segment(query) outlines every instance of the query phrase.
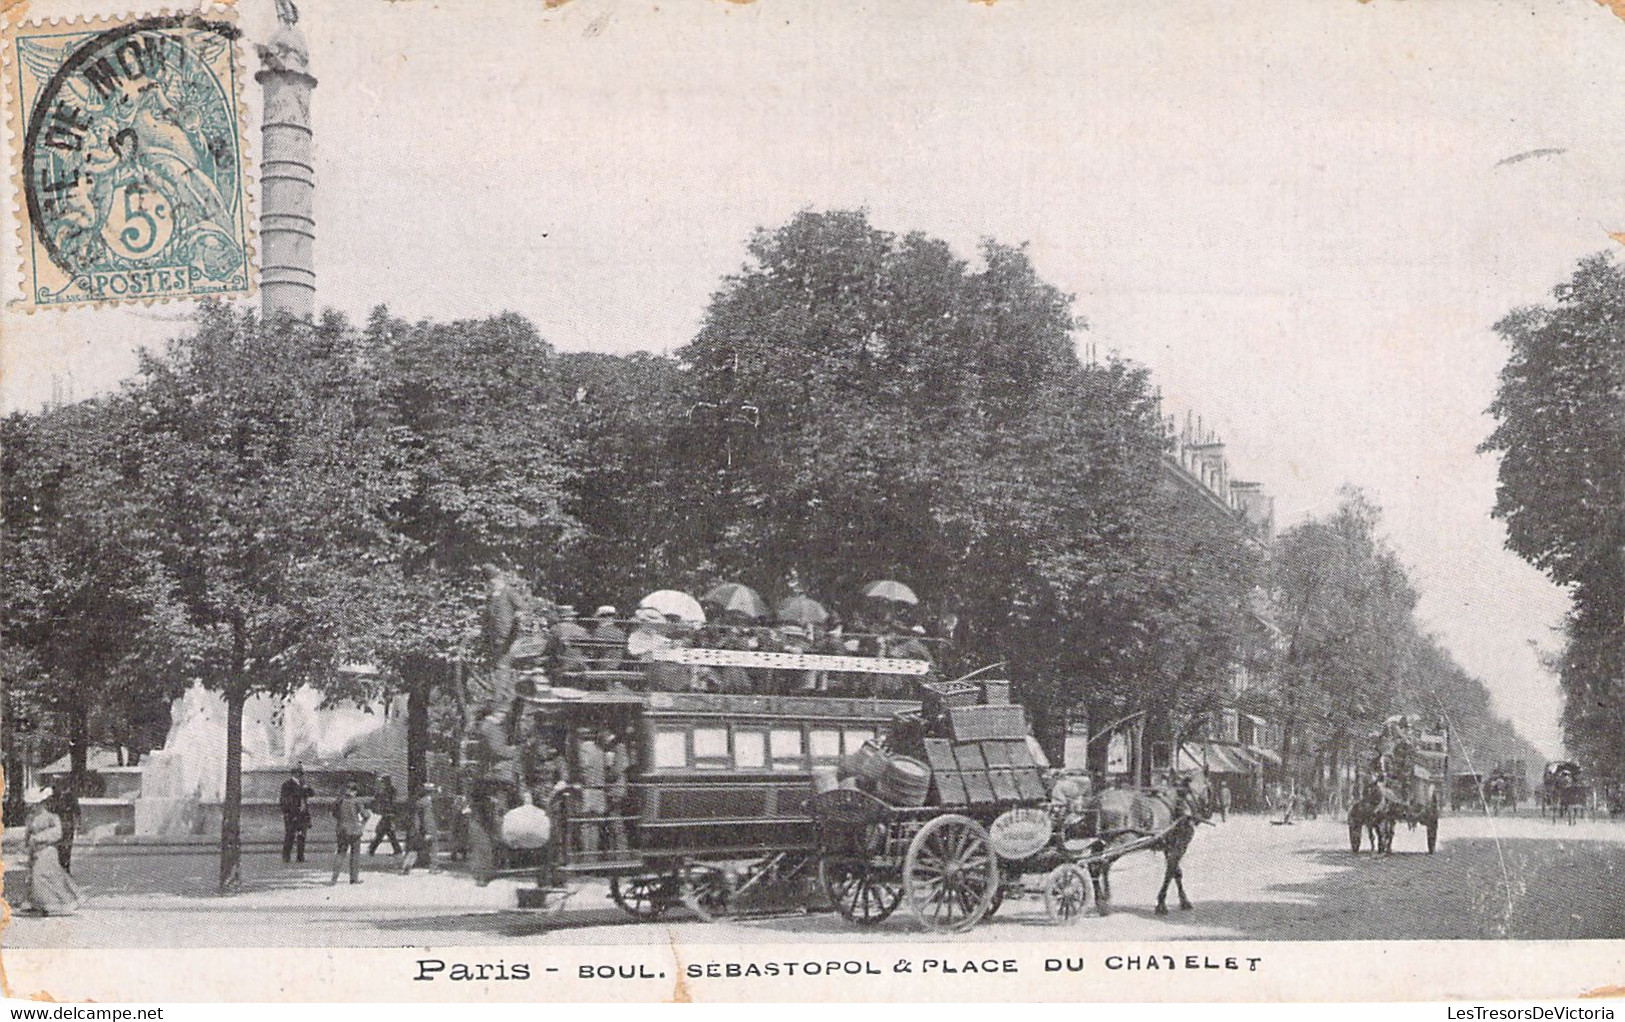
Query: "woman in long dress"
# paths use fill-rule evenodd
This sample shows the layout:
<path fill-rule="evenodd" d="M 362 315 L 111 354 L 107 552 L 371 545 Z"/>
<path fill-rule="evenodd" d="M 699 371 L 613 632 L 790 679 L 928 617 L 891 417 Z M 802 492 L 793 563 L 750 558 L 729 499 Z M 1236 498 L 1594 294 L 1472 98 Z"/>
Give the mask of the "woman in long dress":
<path fill-rule="evenodd" d="M 28 912 L 41 915 L 73 915 L 82 900 L 76 884 L 61 866 L 56 846 L 64 837 L 61 819 L 45 806 L 52 790 L 35 788 L 25 793 L 24 800 L 29 806 L 26 824 L 26 835 L 29 863 Z"/>

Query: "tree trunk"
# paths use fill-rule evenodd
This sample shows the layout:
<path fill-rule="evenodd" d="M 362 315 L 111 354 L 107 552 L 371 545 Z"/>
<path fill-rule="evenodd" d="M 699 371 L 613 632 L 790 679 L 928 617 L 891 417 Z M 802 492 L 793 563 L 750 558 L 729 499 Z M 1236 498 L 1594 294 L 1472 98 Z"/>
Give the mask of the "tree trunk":
<path fill-rule="evenodd" d="M 232 685 L 226 692 L 227 716 L 225 765 L 226 771 L 220 840 L 219 893 L 228 895 L 241 889 L 242 734 L 246 692 L 242 685 Z"/>
<path fill-rule="evenodd" d="M 407 744 L 406 757 L 407 779 L 407 797 L 414 803 L 421 794 L 423 786 L 428 780 L 427 772 L 430 715 L 429 710 L 435 670 L 439 665 L 433 661 L 416 658 L 404 668 L 407 696 Z"/>
<path fill-rule="evenodd" d="M 24 762 L 14 717 L 14 711 L 9 690 L 0 688 L 0 747 L 3 751 L 4 796 L 3 809 L 4 824 L 9 826 L 21 821 L 23 812 L 22 793 L 24 789 Z"/>
<path fill-rule="evenodd" d="M 69 708 L 69 724 L 70 783 L 76 791 L 82 783 L 88 767 L 89 737 L 89 706 L 81 701 Z"/>

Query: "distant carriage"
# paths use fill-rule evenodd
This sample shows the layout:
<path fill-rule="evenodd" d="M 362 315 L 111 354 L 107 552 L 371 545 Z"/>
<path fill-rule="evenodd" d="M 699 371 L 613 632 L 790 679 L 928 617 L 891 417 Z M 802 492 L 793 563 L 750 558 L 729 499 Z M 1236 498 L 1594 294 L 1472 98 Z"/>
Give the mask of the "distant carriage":
<path fill-rule="evenodd" d="M 1543 812 L 1550 816 L 1554 823 L 1561 818 L 1573 826 L 1584 813 L 1590 796 L 1589 786 L 1584 783 L 1580 766 L 1572 761 L 1560 761 L 1547 764 L 1544 772 L 1542 790 Z"/>
<path fill-rule="evenodd" d="M 1474 772 L 1464 772 L 1453 775 L 1452 779 L 1450 800 L 1452 809 L 1458 811 L 1464 808 L 1475 811 L 1481 808 L 1487 801 L 1486 778 L 1482 774 Z"/>
<path fill-rule="evenodd" d="M 1484 782 L 1484 796 L 1486 804 L 1493 815 L 1499 815 L 1503 812 L 1515 812 L 1517 804 L 1517 784 L 1514 778 L 1503 773 L 1495 772 Z"/>

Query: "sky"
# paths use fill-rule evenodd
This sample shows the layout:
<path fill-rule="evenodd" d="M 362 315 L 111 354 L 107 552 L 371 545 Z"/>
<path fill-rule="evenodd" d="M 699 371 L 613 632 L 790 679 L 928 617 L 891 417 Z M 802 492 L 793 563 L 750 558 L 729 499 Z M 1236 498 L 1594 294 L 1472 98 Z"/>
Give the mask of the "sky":
<path fill-rule="evenodd" d="M 940 235 L 970 258 L 980 237 L 1027 244 L 1040 275 L 1074 294 L 1092 345 L 1148 364 L 1173 410 L 1194 412 L 1225 439 L 1234 477 L 1260 481 L 1275 498 L 1281 527 L 1334 509 L 1344 483 L 1364 488 L 1385 510 L 1384 528 L 1424 593 L 1419 614 L 1544 754 L 1561 752 L 1560 693 L 1537 654 L 1558 649 L 1567 596 L 1504 548 L 1504 530 L 1492 517 L 1496 462 L 1474 450 L 1494 425 L 1486 415 L 1507 350 L 1492 325 L 1514 307 L 1544 301 L 1583 256 L 1615 246 L 1608 233 L 1625 230 L 1625 143 L 1616 126 L 1625 70 L 1625 23 L 1592 0 L 1415 3 L 1312 0 L 1099 5 L 1058 0 L 889 0 L 883 3 L 577 0 L 554 7 L 534 1 L 306 0 L 300 4 L 315 75 L 319 303 L 358 318 L 380 303 L 413 320 L 522 312 L 560 349 L 673 351 L 692 337 L 721 278 L 741 267 L 749 234 L 807 209 L 867 207 L 878 227 Z M 0 407 L 37 408 L 54 390 L 84 398 L 130 374 L 136 347 L 183 330 L 189 305 L 16 313 L 1 318 Z M 239 0 L 239 20 L 251 40 L 274 28 L 272 0 Z M 6 202 L 4 298 L 16 296 L 14 194 Z M 251 83 L 244 98 L 249 124 L 258 124 L 259 99 Z"/>

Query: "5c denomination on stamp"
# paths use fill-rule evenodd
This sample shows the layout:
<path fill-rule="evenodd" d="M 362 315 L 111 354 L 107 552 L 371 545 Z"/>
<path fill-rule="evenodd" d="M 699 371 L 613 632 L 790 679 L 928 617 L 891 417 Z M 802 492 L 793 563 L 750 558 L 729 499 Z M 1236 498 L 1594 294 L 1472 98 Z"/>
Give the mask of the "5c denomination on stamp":
<path fill-rule="evenodd" d="M 13 178 L 24 198 L 21 241 L 23 305 L 40 308 L 247 292 L 252 276 L 245 195 L 236 28 L 228 22 L 194 15 L 167 15 L 85 23 L 23 25 L 9 30 L 5 41 L 12 70 L 10 97 L 20 119 L 21 145 L 14 148 Z"/>

